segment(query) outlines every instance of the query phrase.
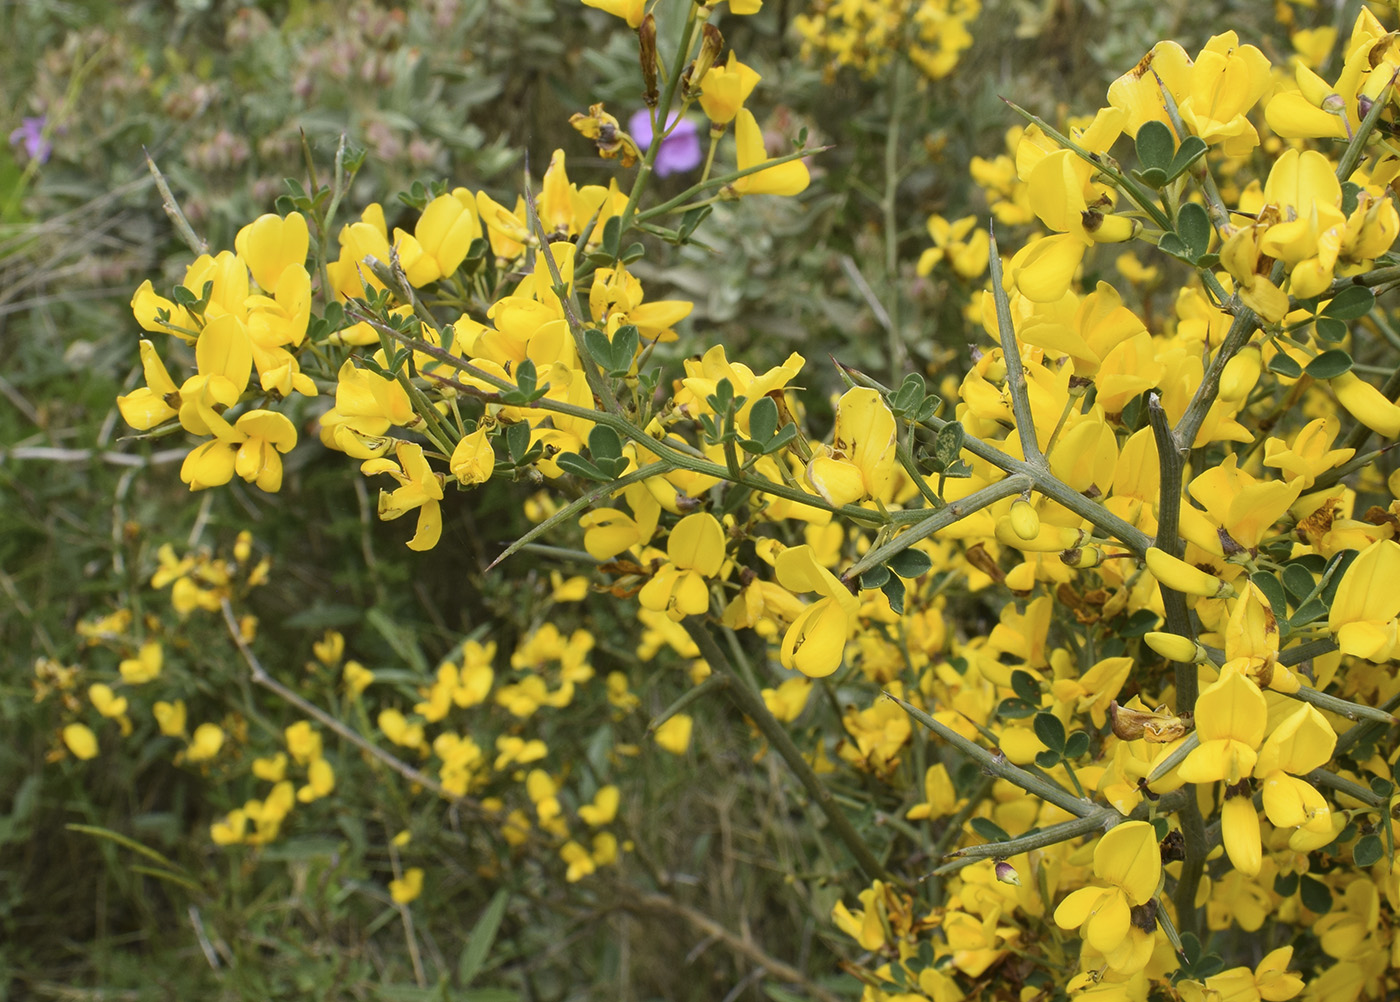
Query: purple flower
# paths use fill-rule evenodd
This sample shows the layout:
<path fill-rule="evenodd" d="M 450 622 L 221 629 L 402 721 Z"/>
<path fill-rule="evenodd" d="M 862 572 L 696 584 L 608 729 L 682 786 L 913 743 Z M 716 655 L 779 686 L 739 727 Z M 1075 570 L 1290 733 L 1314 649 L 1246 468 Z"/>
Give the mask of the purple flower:
<path fill-rule="evenodd" d="M 688 119 L 682 119 L 663 140 L 653 165 L 656 175 L 663 177 L 669 174 L 692 170 L 701 164 L 703 156 L 695 123 Z M 629 132 L 644 152 L 648 149 L 653 139 L 650 113 L 644 109 L 633 114 L 629 121 Z M 668 120 L 668 125 L 677 121 L 673 113 Z"/>
<path fill-rule="evenodd" d="M 52 151 L 52 147 L 42 133 L 47 123 L 46 115 L 37 117 L 23 117 L 21 125 L 10 133 L 9 141 L 12 146 L 18 146 L 22 144 L 28 157 L 41 164 L 46 162 Z"/>

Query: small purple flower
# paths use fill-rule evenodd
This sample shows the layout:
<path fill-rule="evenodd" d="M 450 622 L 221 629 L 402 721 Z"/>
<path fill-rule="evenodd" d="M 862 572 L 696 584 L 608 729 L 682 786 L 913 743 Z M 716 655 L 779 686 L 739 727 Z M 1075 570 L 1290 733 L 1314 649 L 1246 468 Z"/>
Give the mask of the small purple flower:
<path fill-rule="evenodd" d="M 18 146 L 22 144 L 28 157 L 42 164 L 47 161 L 52 151 L 52 147 L 42 133 L 47 123 L 46 115 L 37 117 L 23 117 L 21 125 L 10 133 L 9 141 L 12 146 Z"/>
<path fill-rule="evenodd" d="M 664 140 L 653 165 L 656 174 L 661 177 L 674 173 L 692 170 L 701 164 L 703 156 L 695 123 L 689 119 L 682 119 Z M 648 150 L 653 138 L 650 113 L 644 109 L 633 114 L 629 120 L 629 132 L 643 151 Z M 677 121 L 673 113 L 668 120 L 668 125 Z"/>

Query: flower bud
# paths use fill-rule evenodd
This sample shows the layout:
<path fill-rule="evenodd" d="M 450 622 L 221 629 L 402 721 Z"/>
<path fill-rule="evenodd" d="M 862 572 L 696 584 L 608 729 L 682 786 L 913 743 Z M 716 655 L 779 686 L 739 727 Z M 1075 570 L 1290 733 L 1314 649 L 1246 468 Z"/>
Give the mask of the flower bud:
<path fill-rule="evenodd" d="M 1009 863 L 1003 860 L 995 863 L 995 873 L 997 881 L 1014 886 L 1020 886 L 1021 882 L 1015 868 Z"/>
<path fill-rule="evenodd" d="M 1219 399 L 1231 403 L 1243 401 L 1254 387 L 1262 372 L 1262 359 L 1260 349 L 1256 346 L 1249 346 L 1239 352 L 1228 361 L 1222 370 L 1219 382 Z"/>
<path fill-rule="evenodd" d="M 1147 549 L 1146 562 L 1148 569 L 1161 585 L 1189 595 L 1205 597 L 1222 597 L 1232 592 L 1227 584 L 1214 576 L 1156 547 Z"/>
<path fill-rule="evenodd" d="M 1125 242 L 1134 238 L 1142 228 L 1141 222 L 1126 216 L 1118 215 L 1105 215 L 1093 209 L 1082 212 L 1081 220 L 1085 231 L 1095 243 L 1110 243 Z"/>
<path fill-rule="evenodd" d="M 1199 663 L 1205 660 L 1206 652 L 1202 646 L 1189 638 L 1174 633 L 1154 631 L 1144 635 L 1144 640 L 1154 652 L 1172 661 L 1184 663 Z"/>
<path fill-rule="evenodd" d="M 1019 499 L 1012 504 L 1010 511 L 1010 522 L 1013 530 L 1018 537 L 1023 540 L 1033 540 L 1040 532 L 1040 521 L 1038 513 L 1032 504 L 1024 499 Z"/>
<path fill-rule="evenodd" d="M 1400 407 L 1390 401 L 1378 390 L 1353 373 L 1349 371 L 1330 380 L 1331 385 L 1340 403 L 1352 416 L 1367 427 L 1389 439 L 1400 435 Z"/>

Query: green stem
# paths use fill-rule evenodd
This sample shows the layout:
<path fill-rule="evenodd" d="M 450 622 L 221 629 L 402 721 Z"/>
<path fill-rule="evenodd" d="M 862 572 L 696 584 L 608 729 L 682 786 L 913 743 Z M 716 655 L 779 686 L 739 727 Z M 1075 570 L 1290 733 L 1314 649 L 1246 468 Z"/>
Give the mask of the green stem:
<path fill-rule="evenodd" d="M 683 624 L 713 671 L 726 680 L 723 688 L 742 712 L 751 720 L 782 758 L 826 816 L 836 834 L 846 846 L 858 865 L 868 878 L 889 881 L 891 877 L 802 754 L 783 725 L 774 717 L 759 693 L 734 672 L 728 660 L 701 619 L 693 616 L 684 619 Z"/>
<path fill-rule="evenodd" d="M 1013 764 L 999 751 L 994 753 L 969 740 L 955 730 L 940 722 L 921 709 L 886 691 L 886 696 L 902 707 L 911 717 L 978 762 L 986 771 L 1007 781 L 1077 817 L 1083 818 L 1101 809 L 1088 800 L 1076 798 L 1061 788 Z"/>
<path fill-rule="evenodd" d="M 1045 459 L 1038 445 L 1033 415 L 1030 404 L 1026 379 L 1010 309 L 1008 296 L 1003 286 L 1002 267 L 994 227 L 989 227 L 989 253 L 990 281 L 995 303 L 999 339 L 1007 371 L 1007 384 L 1024 460 L 1037 468 L 1048 469 Z"/>

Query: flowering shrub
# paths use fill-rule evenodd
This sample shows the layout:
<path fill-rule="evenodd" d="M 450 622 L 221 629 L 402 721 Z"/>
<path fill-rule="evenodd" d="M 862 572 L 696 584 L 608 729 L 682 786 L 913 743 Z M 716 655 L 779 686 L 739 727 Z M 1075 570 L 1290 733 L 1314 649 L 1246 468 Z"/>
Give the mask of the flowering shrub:
<path fill-rule="evenodd" d="M 308 434 L 378 490 L 376 510 L 416 552 L 463 549 L 460 520 L 489 482 L 522 485 L 533 526 L 492 560 L 505 574 L 526 548 L 560 561 L 537 624 L 517 637 L 461 636 L 434 669 L 405 641 L 409 671 L 368 669 L 334 630 L 318 638 L 304 684 L 287 684 L 287 652 L 263 644 L 247 596 L 277 571 L 243 536 L 227 558 L 163 550 L 153 579 L 179 615 L 224 624 L 251 681 L 297 717 L 250 737 L 251 700 L 237 713 L 193 715 L 194 675 L 171 687 L 163 664 L 180 631 L 118 611 L 82 630 L 118 656 L 112 676 L 77 693 L 74 670 L 46 660 L 35 671 L 41 695 L 63 693 L 62 749 L 82 761 L 149 718 L 183 767 L 204 770 L 231 792 L 207 837 L 232 853 L 274 846 L 290 826 L 321 824 L 348 771 L 396 777 L 427 815 L 445 800 L 482 877 L 506 885 L 523 868 L 565 885 L 621 883 L 640 851 L 619 817 L 648 756 L 690 754 L 707 697 L 724 695 L 801 786 L 840 898 L 820 910 L 864 1000 L 1384 998 L 1393 961 L 1397 684 L 1385 668 L 1399 652 L 1400 482 L 1382 466 L 1400 425 L 1391 312 L 1380 298 L 1394 286 L 1397 40 L 1364 8 L 1332 61 L 1299 57 L 1290 73 L 1229 31 L 1194 53 L 1164 40 L 1113 82 L 1095 114 L 1056 124 L 1027 113 L 1005 157 L 971 165 L 1011 254 L 973 219 L 932 217 L 920 275 L 948 269 L 970 293 L 966 313 L 981 337 L 963 373 L 934 388 L 919 371 L 888 381 L 843 364 L 830 428 L 805 389 L 814 367 L 800 354 L 753 367 L 685 325 L 692 303 L 649 295 L 641 276 L 654 246 L 701 244 L 716 206 L 803 194 L 817 149 L 771 150 L 747 101 L 764 82 L 726 47 L 709 2 L 663 24 L 639 2 L 585 0 L 626 23 L 635 38 L 646 129 L 625 127 L 604 102 L 573 114 L 581 150 L 616 163 L 608 184 L 573 181 L 562 149 L 511 205 L 449 182 L 411 189 L 412 226 L 391 227 L 382 201 L 339 223 L 359 158 L 340 156 L 328 185 L 293 188 L 217 253 L 199 254 L 173 290 L 143 283 L 132 300 L 145 383 L 117 399 L 122 416 L 139 434 L 193 436 L 179 478 L 195 492 L 240 482 L 277 493 Z M 433 887 L 409 829 L 386 825 L 387 896 L 413 939 L 412 908 Z M 690 112 L 709 122 L 700 174 L 675 195 L 654 196 L 659 157 Z M 638 691 L 653 680 L 602 667 L 629 625 L 641 663 L 689 667 L 643 727 Z M 580 602 L 618 629 L 560 627 L 555 610 Z M 823 998 L 831 989 L 764 955 L 765 974 Z M 477 921 L 485 950 L 508 904 L 499 896 Z M 668 883 L 641 857 L 634 880 Z M 856 50 L 811 20 L 800 30 Z M 728 16 L 755 14 L 759 3 L 729 0 Z"/>

